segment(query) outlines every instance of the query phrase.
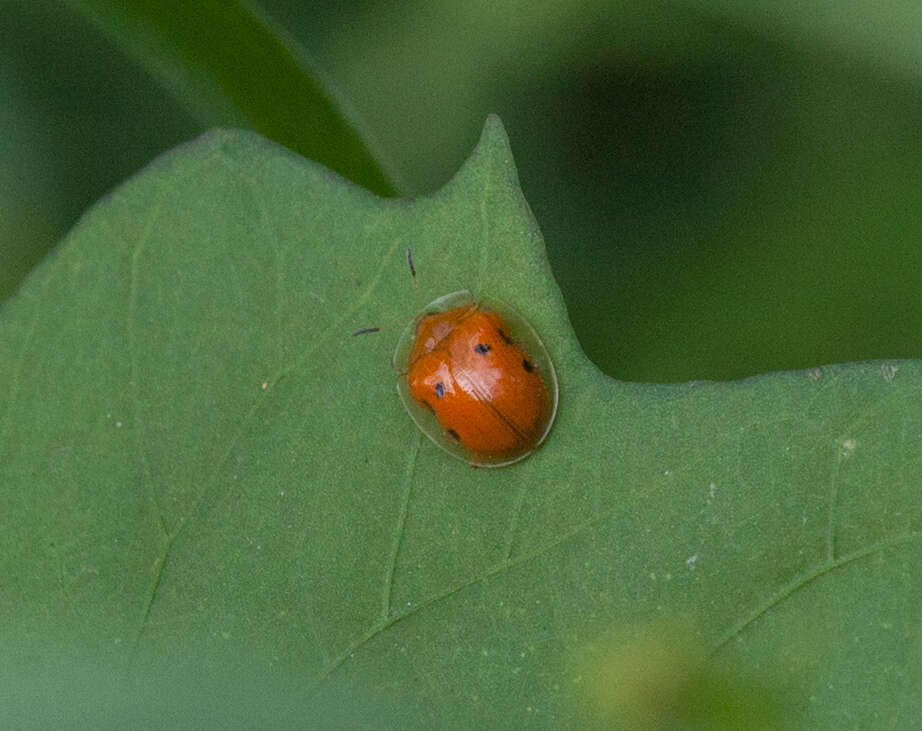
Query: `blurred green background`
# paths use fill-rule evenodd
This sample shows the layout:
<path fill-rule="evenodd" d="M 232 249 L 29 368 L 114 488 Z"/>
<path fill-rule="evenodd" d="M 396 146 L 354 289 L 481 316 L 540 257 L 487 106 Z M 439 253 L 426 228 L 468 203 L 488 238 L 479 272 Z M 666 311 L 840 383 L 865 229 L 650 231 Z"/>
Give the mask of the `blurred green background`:
<path fill-rule="evenodd" d="M 318 2 L 265 0 L 244 6 L 257 24 L 329 91 L 394 185 L 390 188 L 372 172 L 360 181 L 382 192 L 421 195 L 434 191 L 450 177 L 477 141 L 486 113 L 497 112 L 507 127 L 526 198 L 537 216 L 578 337 L 590 358 L 613 377 L 645 381 L 726 379 L 838 361 L 922 356 L 922 4 L 909 2 L 702 0 L 474 2 Z M 221 75 L 198 67 L 194 45 L 210 24 L 184 19 L 176 25 L 190 31 L 178 65 L 151 18 L 121 24 L 116 2 L 0 0 L 0 297 L 6 297 L 92 202 L 165 150 L 214 125 L 257 126 L 245 100 L 201 93 Z M 301 113 L 297 82 L 274 92 L 263 83 L 252 86 L 304 120 L 304 133 L 320 139 L 328 124 Z M 248 69 L 250 30 L 241 25 L 241 38 L 222 38 L 229 48 L 241 47 L 240 64 L 226 73 L 273 79 L 272 57 Z M 219 14 L 238 3 L 209 3 Z M 266 106 L 256 95 L 250 107 Z M 160 4 L 169 17 L 171 0 Z"/>

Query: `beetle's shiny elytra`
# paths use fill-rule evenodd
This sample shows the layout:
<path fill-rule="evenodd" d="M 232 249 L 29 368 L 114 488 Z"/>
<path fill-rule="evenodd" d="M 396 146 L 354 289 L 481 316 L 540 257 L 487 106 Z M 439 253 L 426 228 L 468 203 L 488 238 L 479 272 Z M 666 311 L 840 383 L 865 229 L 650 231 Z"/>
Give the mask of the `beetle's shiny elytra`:
<path fill-rule="evenodd" d="M 530 455 L 547 437 L 556 412 L 558 397 L 557 379 L 550 356 L 534 329 L 511 306 L 489 298 L 474 299 L 470 292 L 460 291 L 437 299 L 406 329 L 394 354 L 394 365 L 400 374 L 397 386 L 407 411 L 426 435 L 452 455 L 476 465 L 494 468 L 514 463 Z"/>

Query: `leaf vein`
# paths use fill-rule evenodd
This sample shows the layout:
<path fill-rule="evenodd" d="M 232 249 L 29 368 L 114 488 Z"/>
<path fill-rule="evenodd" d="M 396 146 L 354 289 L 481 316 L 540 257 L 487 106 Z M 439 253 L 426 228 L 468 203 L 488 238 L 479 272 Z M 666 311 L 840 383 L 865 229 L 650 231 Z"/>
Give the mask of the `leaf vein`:
<path fill-rule="evenodd" d="M 382 599 L 381 620 L 386 620 L 390 614 L 391 608 L 391 599 L 397 563 L 406 530 L 406 522 L 413 483 L 413 475 L 415 471 L 421 440 L 421 435 L 417 429 L 415 439 L 410 451 L 404 480 L 405 484 L 387 568 Z"/>
<path fill-rule="evenodd" d="M 576 526 L 553 541 L 514 559 L 500 561 L 487 569 L 483 573 L 460 582 L 416 604 L 400 613 L 374 623 L 362 636 L 352 643 L 325 668 L 311 685 L 310 690 L 311 695 L 317 691 L 322 683 L 347 661 L 354 653 L 377 636 L 394 625 L 411 617 L 423 610 L 468 588 L 479 584 L 505 571 L 519 566 L 536 559 L 577 537 L 585 530 L 594 526 L 601 522 L 600 518 L 594 517 Z"/>
<path fill-rule="evenodd" d="M 130 267 L 129 299 L 126 318 L 126 328 L 130 375 L 129 392 L 132 405 L 136 452 L 144 477 L 148 493 L 156 511 L 160 530 L 165 535 L 169 534 L 165 519 L 165 515 L 158 497 L 146 450 L 146 433 L 140 400 L 138 396 L 139 367 L 136 329 L 140 271 L 140 261 L 151 238 L 155 225 L 159 219 L 167 189 L 167 185 L 161 185 L 156 194 L 153 204 L 131 254 Z"/>
<path fill-rule="evenodd" d="M 800 575 L 774 592 L 761 604 L 757 606 L 733 626 L 712 647 L 711 654 L 715 653 L 776 606 L 799 590 L 834 570 L 868 557 L 895 546 L 922 538 L 922 531 L 914 531 L 895 535 L 873 543 L 833 560 L 826 560 L 806 573 Z"/>

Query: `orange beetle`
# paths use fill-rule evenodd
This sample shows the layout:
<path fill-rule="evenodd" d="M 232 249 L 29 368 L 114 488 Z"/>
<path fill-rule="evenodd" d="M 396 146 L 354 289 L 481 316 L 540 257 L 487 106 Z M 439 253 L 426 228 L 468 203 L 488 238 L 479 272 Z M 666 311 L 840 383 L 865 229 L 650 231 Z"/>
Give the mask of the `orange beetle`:
<path fill-rule="evenodd" d="M 468 291 L 447 295 L 430 304 L 405 332 L 395 353 L 395 365 L 401 373 L 398 386 L 405 405 L 418 426 L 437 444 L 453 455 L 479 466 L 503 466 L 519 461 L 533 452 L 547 436 L 556 412 L 557 400 L 557 380 L 549 355 L 535 332 L 525 320 L 507 305 L 488 299 L 475 300 Z"/>

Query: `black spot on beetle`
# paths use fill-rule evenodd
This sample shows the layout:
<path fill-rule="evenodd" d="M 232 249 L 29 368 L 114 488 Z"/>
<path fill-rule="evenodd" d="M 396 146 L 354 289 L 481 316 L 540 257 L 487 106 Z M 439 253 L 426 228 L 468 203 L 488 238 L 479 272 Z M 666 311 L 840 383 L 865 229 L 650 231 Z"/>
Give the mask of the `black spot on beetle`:
<path fill-rule="evenodd" d="M 523 359 L 522 364 L 525 371 L 530 373 L 535 370 L 535 366 L 530 360 L 526 358 L 527 359 Z"/>
<path fill-rule="evenodd" d="M 434 389 L 436 394 L 437 398 L 443 398 L 445 391 L 444 384 L 441 382 L 437 382 Z"/>
<path fill-rule="evenodd" d="M 499 328 L 498 333 L 503 340 L 507 344 L 513 344 L 513 341 L 506 332 Z"/>
<path fill-rule="evenodd" d="M 460 441 L 460 437 L 458 433 L 453 429 L 447 429 L 446 431 L 446 435 L 450 437 L 454 440 L 456 441 Z"/>
<path fill-rule="evenodd" d="M 478 354 L 484 355 L 488 353 L 491 349 L 489 345 L 480 343 L 476 345 L 474 349 Z"/>

